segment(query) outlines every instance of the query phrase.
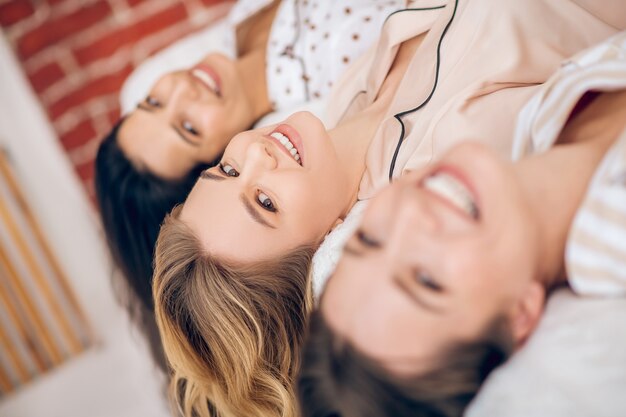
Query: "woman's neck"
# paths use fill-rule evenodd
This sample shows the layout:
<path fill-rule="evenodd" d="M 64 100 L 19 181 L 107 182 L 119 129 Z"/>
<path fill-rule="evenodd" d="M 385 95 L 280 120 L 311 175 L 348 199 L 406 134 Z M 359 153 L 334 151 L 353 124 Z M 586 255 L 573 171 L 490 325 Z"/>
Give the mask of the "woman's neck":
<path fill-rule="evenodd" d="M 250 125 L 272 110 L 267 89 L 266 70 L 266 56 L 267 44 L 272 24 L 276 14 L 280 1 L 274 1 L 271 5 L 240 24 L 237 30 L 237 58 L 235 66 L 243 85 L 243 90 L 246 94 L 249 110 Z"/>
<path fill-rule="evenodd" d="M 265 48 L 258 48 L 248 52 L 246 55 L 242 56 L 235 62 L 236 70 L 243 85 L 242 89 L 246 97 L 246 101 L 248 102 L 250 125 L 272 110 L 272 107 L 269 98 L 266 77 L 266 57 Z"/>
<path fill-rule="evenodd" d="M 530 203 L 530 207 L 538 222 L 540 232 L 538 253 L 541 258 L 542 271 L 538 271 L 541 280 L 547 288 L 554 287 L 567 279 L 564 268 L 564 255 L 567 238 L 572 221 L 585 195 L 592 177 L 603 157 L 626 125 L 626 92 L 602 94 L 583 110 L 572 117 L 560 135 L 557 144 L 550 150 L 545 153 L 526 158 L 515 164 L 514 168 Z"/>
<path fill-rule="evenodd" d="M 261 49 L 265 50 L 273 22 L 280 3 L 280 1 L 274 1 L 273 3 L 238 25 L 236 32 L 236 46 L 237 56 L 241 57 L 256 49 Z"/>

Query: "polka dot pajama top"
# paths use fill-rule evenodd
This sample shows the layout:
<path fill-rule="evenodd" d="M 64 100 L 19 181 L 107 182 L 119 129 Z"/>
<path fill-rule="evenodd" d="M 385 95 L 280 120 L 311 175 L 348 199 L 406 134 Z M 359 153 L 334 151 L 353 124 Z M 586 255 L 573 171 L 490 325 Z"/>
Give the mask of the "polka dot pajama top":
<path fill-rule="evenodd" d="M 279 6 L 270 31 L 266 54 L 266 76 L 269 98 L 275 110 L 327 96 L 334 82 L 338 80 L 348 66 L 376 42 L 379 36 L 383 22 L 389 14 L 404 7 L 405 0 L 283 0 Z M 272 3 L 271 1 L 255 0 L 241 0 L 233 6 L 229 18 L 233 28 Z M 234 46 L 234 30 L 230 41 Z"/>

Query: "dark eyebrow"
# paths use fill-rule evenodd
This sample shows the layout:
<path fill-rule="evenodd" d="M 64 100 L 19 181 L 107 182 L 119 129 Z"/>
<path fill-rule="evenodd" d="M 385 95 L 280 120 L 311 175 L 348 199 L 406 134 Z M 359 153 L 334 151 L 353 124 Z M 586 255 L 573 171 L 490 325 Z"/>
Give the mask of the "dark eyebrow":
<path fill-rule="evenodd" d="M 269 228 L 276 229 L 276 227 L 267 222 L 254 207 L 247 198 L 244 194 L 240 194 L 240 199 L 244 205 L 246 210 L 255 221 L 260 224 L 264 226 Z"/>
<path fill-rule="evenodd" d="M 418 304 L 425 309 L 432 312 L 437 314 L 441 314 L 442 312 L 441 310 L 426 302 L 420 297 L 415 294 L 415 292 L 408 288 L 406 284 L 402 278 L 398 276 L 394 276 L 393 279 L 394 284 L 403 292 Z"/>
<path fill-rule="evenodd" d="M 191 146 L 198 147 L 200 146 L 200 144 L 191 140 L 185 136 L 183 132 L 176 126 L 172 124 L 173 125 L 170 125 L 172 128 L 181 139 L 185 142 L 191 145 Z M 138 103 L 140 104 L 137 104 L 137 109 L 145 111 L 150 113 L 154 113 L 154 109 L 151 108 L 142 103 Z"/>
<path fill-rule="evenodd" d="M 359 227 L 346 243 L 342 251 L 350 256 L 359 257 L 363 257 L 367 250 L 377 250 L 382 247 L 381 243 L 373 240 L 367 237 L 367 235 Z M 359 242 L 357 247 L 352 247 L 356 245 L 352 241 L 356 239 Z"/>
<path fill-rule="evenodd" d="M 200 174 L 200 178 L 205 179 L 217 181 L 222 181 L 227 179 L 226 177 L 216 174 L 213 173 L 207 170 L 205 170 Z"/>

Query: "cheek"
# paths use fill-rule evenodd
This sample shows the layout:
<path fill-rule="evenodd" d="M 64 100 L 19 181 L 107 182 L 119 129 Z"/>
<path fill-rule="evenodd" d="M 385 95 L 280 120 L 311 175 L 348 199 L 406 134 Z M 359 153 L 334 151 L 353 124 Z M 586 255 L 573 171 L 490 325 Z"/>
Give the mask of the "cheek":
<path fill-rule="evenodd" d="M 215 134 L 221 135 L 224 129 L 223 127 L 225 123 L 225 113 L 219 107 L 213 106 L 207 106 L 203 108 L 201 118 L 205 136 L 214 137 L 217 135 Z"/>
<path fill-rule="evenodd" d="M 526 245 L 520 245 L 520 241 L 527 241 L 525 236 L 518 234 L 518 240 L 509 235 L 501 235 L 499 240 L 495 238 L 484 241 L 470 249 L 459 251 L 455 257 L 458 262 L 452 276 L 457 277 L 458 294 L 461 314 L 469 314 L 468 319 L 474 319 L 474 326 L 467 324 L 468 329 L 480 329 L 481 325 L 500 314 L 516 299 L 523 284 L 527 282 L 532 276 L 533 261 L 531 253 Z"/>
<path fill-rule="evenodd" d="M 290 178 L 285 178 L 281 180 L 282 195 L 286 197 L 283 209 L 289 212 L 293 228 L 298 231 L 299 235 L 315 240 L 323 238 L 326 233 L 331 229 L 338 218 L 340 211 L 336 197 L 326 192 L 324 187 L 319 188 L 318 180 L 308 173 L 302 176 L 294 176 Z"/>
<path fill-rule="evenodd" d="M 313 177 L 311 187 L 316 190 L 319 200 L 324 202 L 325 205 L 336 205 L 340 202 L 346 200 L 346 195 L 351 193 L 346 174 L 340 168 L 340 163 L 336 158 L 334 152 L 325 162 L 322 169 L 318 170 L 315 174 L 311 173 Z"/>
<path fill-rule="evenodd" d="M 508 220 L 503 219 L 502 225 L 498 233 L 494 232 L 490 247 L 492 251 L 491 257 L 496 270 L 506 279 L 510 290 L 515 289 L 516 284 L 522 284 L 531 279 L 538 267 L 537 263 L 538 259 L 537 255 L 539 234 L 536 225 L 521 199 L 509 210 Z"/>

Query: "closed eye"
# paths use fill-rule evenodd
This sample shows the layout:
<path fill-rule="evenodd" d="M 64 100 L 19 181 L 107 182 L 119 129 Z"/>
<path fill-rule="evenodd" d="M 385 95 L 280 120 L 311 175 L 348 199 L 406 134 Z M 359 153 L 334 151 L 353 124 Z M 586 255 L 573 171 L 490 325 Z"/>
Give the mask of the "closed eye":
<path fill-rule="evenodd" d="M 381 247 L 381 243 L 377 240 L 371 236 L 362 229 L 358 229 L 356 233 L 356 236 L 359 242 L 365 246 L 371 248 L 379 248 Z"/>
<path fill-rule="evenodd" d="M 431 291 L 439 293 L 443 292 L 443 287 L 435 280 L 431 274 L 424 270 L 420 268 L 416 268 L 413 272 L 413 276 L 415 281 L 420 285 L 425 288 Z"/>
<path fill-rule="evenodd" d="M 353 236 L 343 248 L 344 253 L 353 256 L 360 257 L 364 255 L 367 249 L 379 249 L 382 247 L 382 243 L 372 237 L 368 234 L 362 229 L 358 229 Z"/>

